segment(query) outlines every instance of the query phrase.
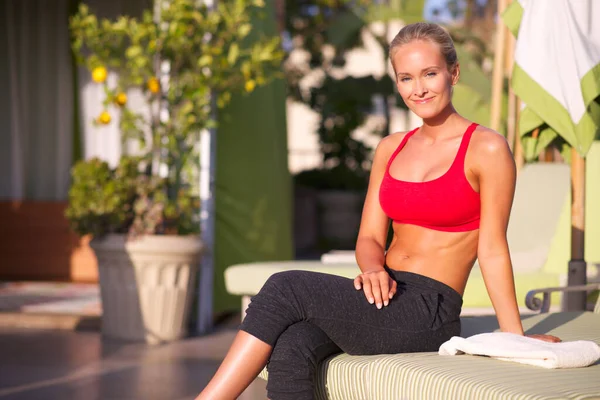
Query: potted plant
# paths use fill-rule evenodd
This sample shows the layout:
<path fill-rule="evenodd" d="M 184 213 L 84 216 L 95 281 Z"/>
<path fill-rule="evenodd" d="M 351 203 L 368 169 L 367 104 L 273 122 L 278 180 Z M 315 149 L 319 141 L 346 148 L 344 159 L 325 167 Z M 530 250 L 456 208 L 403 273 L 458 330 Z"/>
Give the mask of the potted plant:
<path fill-rule="evenodd" d="M 95 121 L 100 125 L 118 122 L 124 145 L 134 140 L 140 149 L 131 155 L 124 154 L 115 168 L 98 159 L 80 161 L 74 166 L 66 216 L 76 233 L 93 237 L 91 245 L 98 259 L 100 287 L 103 309 L 102 331 L 107 336 L 155 343 L 177 339 L 185 335 L 197 269 L 202 248 L 199 232 L 198 165 L 198 146 L 200 131 L 215 127 L 214 108 L 226 106 L 236 90 L 251 92 L 277 75 L 282 56 L 277 37 L 262 37 L 253 31 L 250 15 L 265 6 L 262 0 L 241 0 L 234 2 L 219 2 L 217 8 L 211 9 L 194 0 L 158 1 L 153 14 L 149 9 L 140 18 L 120 17 L 115 20 L 100 20 L 83 4 L 70 21 L 73 49 L 78 61 L 90 70 L 93 81 L 103 86 L 105 91 L 104 110 Z M 129 105 L 128 93 L 132 90 L 142 91 L 144 108 Z M 112 71 L 116 77 L 111 85 L 107 77 Z"/>

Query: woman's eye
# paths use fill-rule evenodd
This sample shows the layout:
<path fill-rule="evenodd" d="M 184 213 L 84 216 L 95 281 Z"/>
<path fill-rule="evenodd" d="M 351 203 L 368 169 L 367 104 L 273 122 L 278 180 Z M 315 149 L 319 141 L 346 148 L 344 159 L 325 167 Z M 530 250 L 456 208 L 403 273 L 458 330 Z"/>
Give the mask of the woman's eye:
<path fill-rule="evenodd" d="M 434 72 L 430 72 L 425 75 L 428 77 L 432 77 L 438 75 Z"/>
<path fill-rule="evenodd" d="M 410 80 L 410 78 L 406 77 L 402 78 L 399 80 L 402 82 L 406 82 Z"/>

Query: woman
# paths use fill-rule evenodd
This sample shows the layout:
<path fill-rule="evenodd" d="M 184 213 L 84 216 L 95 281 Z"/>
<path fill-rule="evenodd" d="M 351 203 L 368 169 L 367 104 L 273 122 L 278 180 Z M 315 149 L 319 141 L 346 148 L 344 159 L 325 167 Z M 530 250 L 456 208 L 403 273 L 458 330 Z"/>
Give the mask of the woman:
<path fill-rule="evenodd" d="M 291 271 L 273 275 L 253 299 L 239 333 L 216 375 L 197 399 L 235 399 L 268 362 L 269 378 L 267 388 L 270 400 L 313 399 L 315 366 L 327 356 L 343 351 L 353 355 L 429 351 L 436 351 L 443 342 L 460 333 L 462 295 L 472 266 L 477 257 L 502 331 L 524 335 L 517 305 L 506 231 L 515 188 L 515 164 L 506 140 L 496 132 L 468 121 L 457 113 L 451 102 L 453 87 L 459 80 L 460 70 L 454 46 L 448 33 L 435 24 L 419 23 L 405 26 L 390 44 L 390 58 L 395 72 L 398 91 L 409 108 L 423 120 L 422 126 L 410 132 L 392 134 L 382 140 L 376 149 L 356 247 L 356 258 L 362 273 L 353 281 L 342 277 L 301 271 Z M 390 220 L 395 236 L 386 252 L 385 246 Z M 546 341 L 560 341 L 555 336 L 531 335 Z"/>

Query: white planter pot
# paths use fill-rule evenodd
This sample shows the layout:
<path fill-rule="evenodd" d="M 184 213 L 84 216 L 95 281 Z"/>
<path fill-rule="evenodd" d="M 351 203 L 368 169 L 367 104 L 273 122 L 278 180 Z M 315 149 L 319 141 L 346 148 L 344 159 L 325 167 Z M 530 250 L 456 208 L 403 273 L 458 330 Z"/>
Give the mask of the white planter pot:
<path fill-rule="evenodd" d="M 320 210 L 320 231 L 322 237 L 331 245 L 335 246 L 340 249 L 354 249 L 360 223 L 361 214 L 364 198 L 363 193 L 344 191 L 328 190 L 318 192 L 318 202 Z"/>
<path fill-rule="evenodd" d="M 98 258 L 100 290 L 103 310 L 102 321 L 102 333 L 107 337 L 127 340 L 142 341 L 152 344 L 176 340 L 186 336 L 191 303 L 193 297 L 196 274 L 199 266 L 199 258 L 203 248 L 200 238 L 196 236 L 178 236 L 146 235 L 134 240 L 126 240 L 125 235 L 112 234 L 99 239 L 94 239 L 90 244 Z"/>

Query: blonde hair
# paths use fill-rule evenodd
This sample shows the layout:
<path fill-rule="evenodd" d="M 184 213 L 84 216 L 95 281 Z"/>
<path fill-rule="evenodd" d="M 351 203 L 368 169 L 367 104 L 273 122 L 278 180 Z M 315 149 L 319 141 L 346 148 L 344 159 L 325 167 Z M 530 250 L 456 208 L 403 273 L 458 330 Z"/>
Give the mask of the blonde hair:
<path fill-rule="evenodd" d="M 404 26 L 394 38 L 390 44 L 389 51 L 389 56 L 391 60 L 396 50 L 401 46 L 417 40 L 429 41 L 439 45 L 441 53 L 445 60 L 449 71 L 453 71 L 458 62 L 458 59 L 452 38 L 446 30 L 437 24 L 425 22 L 419 22 Z"/>

